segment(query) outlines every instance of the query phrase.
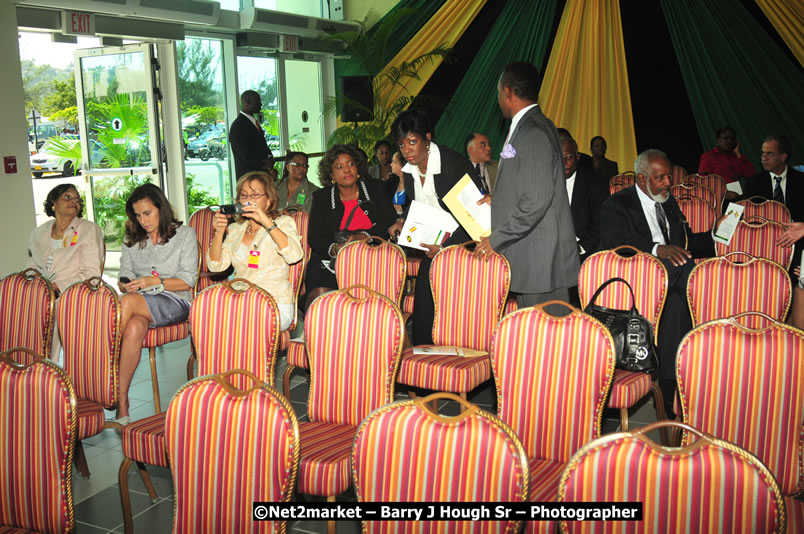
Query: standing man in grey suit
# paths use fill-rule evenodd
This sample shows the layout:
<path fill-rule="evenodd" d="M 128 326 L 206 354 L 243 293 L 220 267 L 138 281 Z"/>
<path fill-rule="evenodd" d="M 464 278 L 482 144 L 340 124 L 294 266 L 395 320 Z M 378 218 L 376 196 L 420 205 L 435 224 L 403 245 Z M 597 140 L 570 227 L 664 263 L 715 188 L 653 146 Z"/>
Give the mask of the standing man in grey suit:
<path fill-rule="evenodd" d="M 482 239 L 475 253 L 482 256 L 492 250 L 505 254 L 511 266 L 512 277 L 510 289 L 518 294 L 517 300 L 520 307 L 528 307 L 551 300 L 569 301 L 569 288 L 576 285 L 580 266 L 569 200 L 567 194 L 557 131 L 553 123 L 542 113 L 537 104 L 542 74 L 532 65 L 524 61 L 506 65 L 498 84 L 498 101 L 503 117 L 513 119 L 501 155 L 496 182 L 492 191 L 491 206 L 492 231 L 490 236 Z"/>

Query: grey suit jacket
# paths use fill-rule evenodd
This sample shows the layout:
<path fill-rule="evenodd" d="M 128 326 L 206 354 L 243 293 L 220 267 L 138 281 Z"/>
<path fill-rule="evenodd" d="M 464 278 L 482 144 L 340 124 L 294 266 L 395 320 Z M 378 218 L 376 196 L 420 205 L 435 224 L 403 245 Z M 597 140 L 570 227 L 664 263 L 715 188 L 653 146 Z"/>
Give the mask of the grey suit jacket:
<path fill-rule="evenodd" d="M 493 190 L 495 185 L 498 171 L 498 161 L 492 160 L 487 163 L 485 167 L 488 178 L 490 188 Z"/>
<path fill-rule="evenodd" d="M 544 293 L 577 285 L 577 278 L 580 266 L 570 205 L 567 195 L 558 136 L 555 126 L 536 105 L 524 115 L 511 135 L 509 143 L 516 152 L 513 157 L 500 159 L 497 177 L 493 188 L 491 209 L 492 227 L 490 243 L 493 248 L 507 257 L 512 271 L 511 290 L 520 293 Z"/>

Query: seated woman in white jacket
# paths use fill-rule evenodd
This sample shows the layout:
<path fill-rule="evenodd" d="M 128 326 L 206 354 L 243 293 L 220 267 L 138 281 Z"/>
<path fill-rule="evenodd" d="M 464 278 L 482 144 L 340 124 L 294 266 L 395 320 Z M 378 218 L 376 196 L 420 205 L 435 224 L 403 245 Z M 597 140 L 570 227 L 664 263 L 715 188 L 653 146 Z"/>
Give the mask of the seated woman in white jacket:
<path fill-rule="evenodd" d="M 280 330 L 286 330 L 291 325 L 295 312 L 295 305 L 293 289 L 289 280 L 289 266 L 301 260 L 304 254 L 294 220 L 290 216 L 279 215 L 277 190 L 271 177 L 261 170 L 244 174 L 237 182 L 237 199 L 243 206 L 243 212 L 236 222 L 229 224 L 229 216 L 218 212 L 214 218 L 215 232 L 207 254 L 207 265 L 210 271 L 217 272 L 223 271 L 231 265 L 235 268 L 235 277 L 245 279 L 267 291 L 274 298 L 280 313 Z"/>

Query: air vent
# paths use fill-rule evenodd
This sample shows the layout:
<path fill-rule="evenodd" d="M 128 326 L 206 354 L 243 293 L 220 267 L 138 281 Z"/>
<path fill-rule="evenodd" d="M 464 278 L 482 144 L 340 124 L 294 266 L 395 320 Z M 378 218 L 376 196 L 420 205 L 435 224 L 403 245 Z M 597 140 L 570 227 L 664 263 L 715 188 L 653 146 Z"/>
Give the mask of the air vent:
<path fill-rule="evenodd" d="M 240 9 L 240 22 L 242 30 L 254 30 L 264 32 L 317 38 L 326 36 L 328 29 L 333 28 L 339 32 L 360 30 L 358 24 L 306 16 L 255 8 Z"/>
<path fill-rule="evenodd" d="M 133 12 L 135 15 L 169 21 L 209 25 L 214 25 L 218 23 L 220 12 L 220 4 L 209 0 L 132 0 L 136 5 Z"/>

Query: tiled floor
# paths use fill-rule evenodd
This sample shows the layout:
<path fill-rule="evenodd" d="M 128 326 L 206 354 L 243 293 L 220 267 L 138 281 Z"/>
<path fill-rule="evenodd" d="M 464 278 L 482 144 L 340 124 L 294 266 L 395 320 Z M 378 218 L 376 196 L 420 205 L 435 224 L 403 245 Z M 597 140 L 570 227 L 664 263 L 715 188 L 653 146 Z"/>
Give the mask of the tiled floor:
<path fill-rule="evenodd" d="M 82 442 L 91 474 L 89 479 L 81 479 L 73 469 L 73 492 L 78 533 L 123 532 L 120 496 L 118 482 L 118 472 L 122 459 L 120 437 L 114 430 L 108 429 L 101 434 Z M 149 472 L 159 497 L 152 503 L 134 466 L 128 473 L 134 521 L 134 533 L 158 534 L 171 532 L 173 511 L 172 481 L 168 470 L 149 466 Z M 177 389 L 186 382 L 186 364 L 189 353 L 189 340 L 183 340 L 157 349 L 158 372 L 162 406 L 166 408 Z M 154 414 L 151 379 L 147 351 L 143 351 L 142 358 L 130 390 L 131 414 L 134 420 Z M 297 372 L 292 380 L 291 401 L 301 421 L 306 417 L 307 383 L 302 373 Z M 631 412 L 632 429 L 656 421 L 652 402 L 646 402 Z M 494 393 L 490 385 L 471 393 L 468 400 L 487 410 L 494 411 Z M 309 533 L 323 533 L 326 529 L 326 522 L 300 521 L 289 525 L 290 532 Z M 614 432 L 620 427 L 617 411 L 607 410 L 604 414 L 603 432 Z M 338 522 L 337 527 L 339 533 L 348 534 L 360 532 L 359 522 Z M 441 404 L 440 411 L 446 414 L 458 414 L 458 405 L 450 402 Z M 281 391 L 281 378 L 286 364 L 282 356 L 277 363 L 277 389 Z M 397 393 L 397 398 L 407 398 L 406 393 Z M 346 495 L 340 498 L 351 500 L 353 496 Z M 110 418 L 115 415 L 110 411 L 106 416 Z M 659 436 L 650 436 L 657 441 Z"/>

